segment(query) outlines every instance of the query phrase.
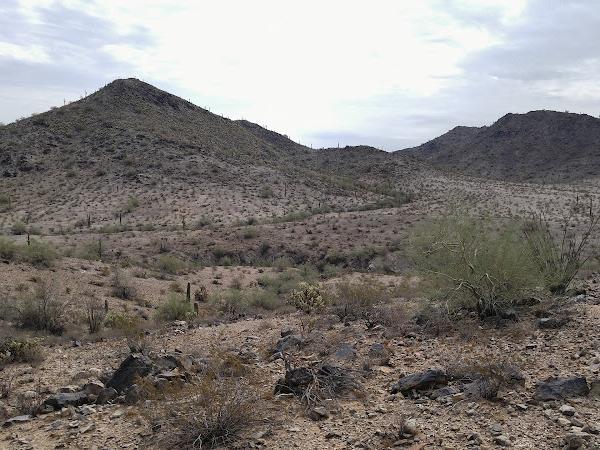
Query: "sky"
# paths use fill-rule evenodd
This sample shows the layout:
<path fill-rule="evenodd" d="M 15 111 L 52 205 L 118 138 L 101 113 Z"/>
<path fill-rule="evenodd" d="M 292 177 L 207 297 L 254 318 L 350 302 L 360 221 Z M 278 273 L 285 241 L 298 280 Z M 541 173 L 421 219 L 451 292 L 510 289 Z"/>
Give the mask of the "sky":
<path fill-rule="evenodd" d="M 117 78 L 138 78 L 229 118 L 250 120 L 315 148 L 363 144 L 391 151 L 424 143 L 458 125 L 478 126 L 489 125 L 506 113 L 545 109 L 600 115 L 600 2 L 596 0 L 315 0 L 177 0 L 0 0 L 0 122 L 6 123 L 85 96 Z"/>

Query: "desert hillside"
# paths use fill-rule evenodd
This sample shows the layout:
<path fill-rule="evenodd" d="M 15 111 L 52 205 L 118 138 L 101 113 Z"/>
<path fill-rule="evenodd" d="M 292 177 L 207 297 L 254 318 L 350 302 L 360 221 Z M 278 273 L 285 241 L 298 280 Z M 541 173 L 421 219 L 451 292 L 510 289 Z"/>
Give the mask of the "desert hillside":
<path fill-rule="evenodd" d="M 600 175 L 600 119 L 588 115 L 543 110 L 530 112 L 525 114 L 507 114 L 490 126 L 482 127 L 456 127 L 445 134 L 419 146 L 407 150 L 433 165 L 468 175 L 514 181 L 527 181 L 551 183 L 580 180 Z"/>

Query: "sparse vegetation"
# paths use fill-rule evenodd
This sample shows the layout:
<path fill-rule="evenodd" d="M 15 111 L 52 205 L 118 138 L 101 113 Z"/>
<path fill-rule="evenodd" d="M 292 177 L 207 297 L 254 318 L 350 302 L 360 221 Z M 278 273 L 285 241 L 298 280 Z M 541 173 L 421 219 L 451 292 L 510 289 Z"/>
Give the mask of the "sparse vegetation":
<path fill-rule="evenodd" d="M 161 304 L 161 305 L 157 311 L 157 318 L 161 321 L 191 320 L 195 315 L 192 305 L 184 296 L 176 293 L 171 293 L 165 302 Z"/>
<path fill-rule="evenodd" d="M 289 302 L 298 309 L 308 314 L 321 311 L 327 306 L 327 300 L 318 285 L 302 282 L 298 285 L 298 289 L 292 291 L 289 296 Z"/>
<path fill-rule="evenodd" d="M 45 281 L 39 281 L 36 286 L 34 292 L 30 294 L 24 294 L 15 307 L 17 313 L 16 317 L 18 325 L 23 328 L 47 331 L 54 334 L 61 334 L 64 329 L 64 318 L 66 310 L 66 302 L 61 299 L 54 288 Z"/>

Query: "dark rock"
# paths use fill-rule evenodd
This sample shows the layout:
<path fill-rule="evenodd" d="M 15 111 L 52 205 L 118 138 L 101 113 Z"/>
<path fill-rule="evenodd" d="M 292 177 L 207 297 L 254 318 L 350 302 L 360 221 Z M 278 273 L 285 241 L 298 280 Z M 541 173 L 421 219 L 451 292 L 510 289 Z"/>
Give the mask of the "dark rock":
<path fill-rule="evenodd" d="M 447 386 L 439 389 L 437 389 L 430 394 L 429 397 L 434 400 L 440 398 L 442 398 L 450 396 L 456 394 L 460 392 L 457 388 Z"/>
<path fill-rule="evenodd" d="M 557 329 L 562 327 L 568 323 L 569 319 L 566 317 L 559 317 L 561 318 L 553 317 L 543 317 L 538 320 L 538 327 L 542 329 Z"/>
<path fill-rule="evenodd" d="M 65 407 L 70 406 L 80 406 L 84 404 L 90 403 L 90 397 L 88 393 L 84 391 L 78 391 L 80 392 L 69 393 L 71 392 L 57 393 L 52 395 L 45 400 L 44 404 L 52 407 L 56 410 L 59 410 Z"/>
<path fill-rule="evenodd" d="M 390 365 L 390 360 L 392 353 L 384 344 L 380 343 L 375 343 L 371 345 L 368 354 L 370 361 L 377 365 L 384 366 Z"/>
<path fill-rule="evenodd" d="M 101 394 L 105 389 L 105 388 L 104 384 L 98 381 L 92 381 L 88 383 L 87 383 L 83 386 L 83 390 L 87 393 L 93 395 L 97 397 L 101 395 Z"/>
<path fill-rule="evenodd" d="M 350 361 L 356 359 L 356 352 L 349 343 L 342 343 L 336 350 L 334 354 L 334 358 L 341 361 L 345 360 L 346 361 Z"/>
<path fill-rule="evenodd" d="M 299 368 L 291 369 L 286 371 L 285 378 L 279 379 L 276 384 L 275 389 L 275 394 L 288 394 L 301 395 L 305 390 L 314 380 L 313 372 L 309 369 L 305 367 L 301 367 Z"/>
<path fill-rule="evenodd" d="M 145 398 L 145 393 L 143 389 L 136 384 L 134 384 L 128 388 L 125 394 L 125 403 L 129 405 L 134 404 Z"/>
<path fill-rule="evenodd" d="M 446 385 L 448 381 L 448 377 L 444 371 L 436 369 L 429 369 L 427 371 L 406 376 L 402 378 L 395 384 L 391 387 L 390 391 L 393 395 L 399 392 L 404 394 L 413 391 L 423 391 Z"/>
<path fill-rule="evenodd" d="M 290 328 L 285 328 L 281 330 L 281 337 L 284 338 L 290 335 L 291 335 L 295 334 L 295 330 L 294 330 Z"/>
<path fill-rule="evenodd" d="M 105 404 L 115 399 L 118 395 L 117 391 L 113 388 L 106 388 L 98 395 L 96 403 L 101 404 Z"/>
<path fill-rule="evenodd" d="M 589 394 L 589 388 L 585 377 L 573 377 L 571 378 L 550 378 L 544 381 L 536 383 L 536 391 L 534 395 L 534 399 L 540 401 L 558 400 L 586 396 Z"/>
<path fill-rule="evenodd" d="M 140 354 L 130 354 L 121 364 L 107 383 L 106 386 L 114 388 L 118 392 L 124 392 L 135 383 L 137 379 L 142 378 L 150 374 L 155 367 L 153 361 L 148 356 Z"/>
<path fill-rule="evenodd" d="M 289 349 L 302 347 L 305 343 L 301 337 L 297 335 L 292 334 L 284 337 L 279 340 L 273 350 L 273 354 L 281 354 Z"/>

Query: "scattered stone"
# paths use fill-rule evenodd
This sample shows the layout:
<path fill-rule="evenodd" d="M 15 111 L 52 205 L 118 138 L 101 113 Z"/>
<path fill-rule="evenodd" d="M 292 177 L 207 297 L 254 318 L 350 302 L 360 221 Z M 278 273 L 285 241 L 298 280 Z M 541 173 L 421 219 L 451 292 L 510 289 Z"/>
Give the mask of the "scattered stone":
<path fill-rule="evenodd" d="M 341 343 L 336 350 L 333 355 L 334 359 L 341 361 L 350 361 L 356 359 L 356 352 L 349 343 Z"/>
<path fill-rule="evenodd" d="M 418 426 L 416 420 L 412 418 L 406 420 L 403 424 L 402 429 L 403 433 L 409 435 L 413 436 L 417 434 L 418 434 Z"/>
<path fill-rule="evenodd" d="M 50 406 L 55 410 L 59 410 L 68 406 L 80 406 L 89 402 L 90 402 L 89 394 L 83 391 L 82 391 L 72 393 L 70 392 L 60 392 L 52 395 L 45 400 L 43 404 Z"/>
<path fill-rule="evenodd" d="M 123 392 L 133 385 L 138 378 L 143 378 L 152 372 L 154 365 L 152 361 L 148 356 L 140 354 L 130 354 L 121 364 L 107 383 L 106 386 L 114 388 L 118 392 Z"/>
<path fill-rule="evenodd" d="M 374 365 L 383 366 L 390 366 L 390 359 L 392 355 L 391 350 L 387 346 L 382 343 L 375 343 L 371 345 L 368 354 L 370 360 Z"/>
<path fill-rule="evenodd" d="M 542 329 L 557 329 L 562 327 L 568 323 L 569 319 L 566 317 L 562 317 L 558 318 L 554 317 L 543 317 L 538 320 L 538 327 Z"/>
<path fill-rule="evenodd" d="M 575 414 L 575 410 L 572 406 L 568 405 L 565 404 L 560 407 L 559 410 L 563 415 L 568 416 L 574 416 Z"/>
<path fill-rule="evenodd" d="M 560 400 L 569 398 L 587 396 L 589 392 L 589 388 L 585 377 L 574 377 L 570 378 L 550 378 L 544 381 L 536 383 L 536 391 L 534 395 L 534 399 L 540 401 Z"/>
<path fill-rule="evenodd" d="M 509 438 L 505 435 L 500 434 L 502 435 L 495 436 L 493 440 L 494 443 L 500 446 L 505 447 L 509 447 L 511 446 L 511 442 Z"/>
<path fill-rule="evenodd" d="M 437 369 L 429 369 L 427 371 L 406 376 L 402 378 L 390 388 L 390 393 L 394 394 L 399 392 L 405 394 L 409 393 L 412 391 L 423 391 L 446 385 L 448 381 L 447 375 L 444 371 Z"/>
<path fill-rule="evenodd" d="M 311 419 L 316 421 L 328 418 L 329 417 L 329 413 L 325 407 L 321 406 L 316 406 L 310 411 L 309 416 Z"/>

